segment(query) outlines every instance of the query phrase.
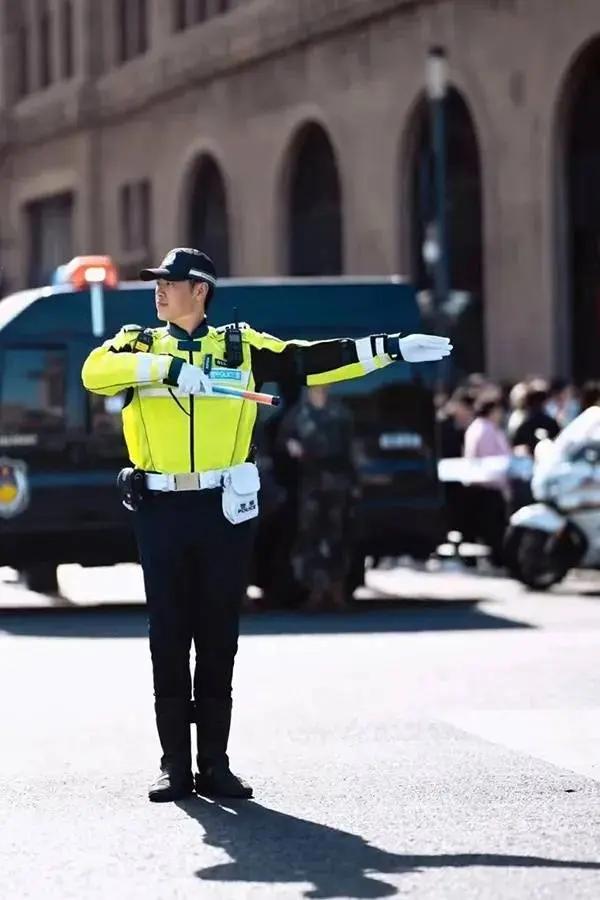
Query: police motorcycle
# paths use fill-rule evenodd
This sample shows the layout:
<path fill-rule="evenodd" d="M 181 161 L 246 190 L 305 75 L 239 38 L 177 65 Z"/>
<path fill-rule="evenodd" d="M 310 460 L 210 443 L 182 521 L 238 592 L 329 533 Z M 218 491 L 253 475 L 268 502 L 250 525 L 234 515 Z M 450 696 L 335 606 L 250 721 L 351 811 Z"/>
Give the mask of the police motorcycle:
<path fill-rule="evenodd" d="M 534 502 L 515 511 L 510 519 L 505 539 L 505 558 L 510 574 L 527 587 L 538 591 L 546 590 L 562 581 L 569 571 L 577 567 L 600 569 L 600 407 L 594 406 L 586 410 L 567 426 L 553 441 L 545 439 L 536 446 L 531 486 Z"/>

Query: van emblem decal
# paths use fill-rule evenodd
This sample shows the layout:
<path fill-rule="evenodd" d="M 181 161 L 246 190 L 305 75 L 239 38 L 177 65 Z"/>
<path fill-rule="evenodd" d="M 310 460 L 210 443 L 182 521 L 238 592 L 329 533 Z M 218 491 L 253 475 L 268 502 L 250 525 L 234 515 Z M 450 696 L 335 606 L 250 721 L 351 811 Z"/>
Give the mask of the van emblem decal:
<path fill-rule="evenodd" d="M 27 475 L 27 467 L 25 461 L 1 457 L 0 462 L 0 518 L 10 518 L 17 515 L 25 510 L 29 503 L 30 496 L 29 483 Z"/>

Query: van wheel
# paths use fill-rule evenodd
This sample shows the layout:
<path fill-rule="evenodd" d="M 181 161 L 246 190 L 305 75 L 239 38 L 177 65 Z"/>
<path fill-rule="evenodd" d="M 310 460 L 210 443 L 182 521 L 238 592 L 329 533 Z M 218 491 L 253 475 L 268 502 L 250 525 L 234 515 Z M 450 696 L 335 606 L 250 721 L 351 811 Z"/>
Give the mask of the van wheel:
<path fill-rule="evenodd" d="M 19 574 L 23 585 L 33 592 L 46 594 L 59 594 L 59 588 L 56 563 L 36 563 L 19 570 Z"/>

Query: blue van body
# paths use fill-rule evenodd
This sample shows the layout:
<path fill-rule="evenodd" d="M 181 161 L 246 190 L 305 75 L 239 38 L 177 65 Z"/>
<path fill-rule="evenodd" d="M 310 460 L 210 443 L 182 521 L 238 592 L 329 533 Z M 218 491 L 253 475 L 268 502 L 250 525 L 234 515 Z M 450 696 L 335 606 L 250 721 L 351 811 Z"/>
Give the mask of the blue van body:
<path fill-rule="evenodd" d="M 128 462 L 122 437 L 119 399 L 90 395 L 82 388 L 80 371 L 89 350 L 116 333 L 123 324 L 157 325 L 152 285 L 125 281 L 116 289 L 102 288 L 103 335 L 93 335 L 90 292 L 62 285 L 13 294 L 0 302 L 0 564 L 19 569 L 33 590 L 56 590 L 56 565 L 73 561 L 85 565 L 106 565 L 138 559 L 130 523 L 116 491 L 116 474 Z M 434 366 L 397 363 L 370 375 L 333 386 L 332 392 L 348 405 L 354 416 L 362 493 L 358 517 L 357 572 L 367 556 L 412 554 L 426 558 L 445 536 L 444 496 L 437 478 L 433 392 Z M 396 278 L 284 278 L 248 280 L 222 280 L 210 310 L 212 324 L 221 325 L 238 319 L 284 339 L 299 338 L 314 340 L 388 332 L 416 332 L 421 328 L 414 287 Z M 259 407 L 258 434 L 276 408 Z M 279 384 L 262 386 L 272 394 L 281 391 Z M 267 515 L 261 525 L 265 535 L 271 519 Z"/>

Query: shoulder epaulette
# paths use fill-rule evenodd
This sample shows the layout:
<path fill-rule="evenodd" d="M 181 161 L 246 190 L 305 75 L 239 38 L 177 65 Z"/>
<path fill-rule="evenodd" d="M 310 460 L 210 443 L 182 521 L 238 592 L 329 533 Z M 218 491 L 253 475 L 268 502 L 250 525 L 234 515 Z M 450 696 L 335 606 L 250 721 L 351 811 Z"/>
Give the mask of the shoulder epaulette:
<path fill-rule="evenodd" d="M 127 324 L 129 325 L 124 325 L 121 329 L 121 331 L 125 332 L 129 332 L 140 331 L 144 330 L 143 326 L 136 324 Z"/>

